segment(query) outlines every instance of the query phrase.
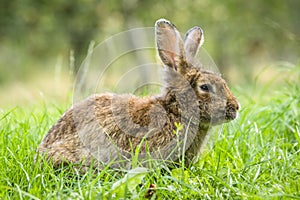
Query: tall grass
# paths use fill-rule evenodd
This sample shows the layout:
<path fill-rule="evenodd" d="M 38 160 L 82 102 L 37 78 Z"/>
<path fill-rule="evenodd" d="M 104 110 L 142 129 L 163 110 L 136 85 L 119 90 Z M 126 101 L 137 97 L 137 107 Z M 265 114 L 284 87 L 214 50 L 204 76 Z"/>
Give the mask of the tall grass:
<path fill-rule="evenodd" d="M 149 192 L 150 183 L 155 185 L 154 192 L 149 198 L 168 199 L 288 199 L 292 198 L 300 199 L 300 88 L 299 80 L 300 76 L 300 65 L 288 71 L 298 78 L 292 80 L 288 79 L 283 83 L 272 85 L 262 90 L 255 90 L 259 93 L 256 97 L 246 95 L 248 92 L 241 88 L 236 88 L 235 94 L 238 94 L 242 107 L 239 118 L 233 122 L 214 129 L 213 134 L 207 147 L 198 161 L 194 164 L 185 168 L 181 167 L 170 169 L 163 165 L 144 172 L 139 176 L 132 176 L 125 172 L 119 172 L 108 168 L 103 170 L 96 175 L 90 172 L 80 176 L 71 166 L 56 170 L 46 163 L 38 164 L 33 163 L 35 151 L 43 136 L 56 121 L 67 106 L 42 105 L 34 109 L 16 107 L 10 110 L 0 110 L 0 199 L 94 199 L 125 198 L 138 199 L 145 198 L 145 194 Z M 259 96 L 267 96 L 267 98 L 255 98 Z M 251 93 L 256 91 L 248 89 Z"/>

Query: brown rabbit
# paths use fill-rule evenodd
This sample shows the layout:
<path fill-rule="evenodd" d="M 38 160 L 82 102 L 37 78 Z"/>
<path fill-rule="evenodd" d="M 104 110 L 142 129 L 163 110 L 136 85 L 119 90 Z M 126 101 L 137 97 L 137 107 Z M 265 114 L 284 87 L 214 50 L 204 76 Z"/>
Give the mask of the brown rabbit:
<path fill-rule="evenodd" d="M 193 60 L 204 40 L 201 28 L 195 27 L 188 31 L 183 42 L 175 26 L 170 22 L 164 19 L 159 19 L 155 25 L 156 43 L 159 55 L 165 66 L 165 77 L 166 85 L 160 95 L 141 98 L 130 94 L 121 95 L 110 93 L 92 95 L 85 100 L 74 105 L 68 110 L 63 115 L 47 134 L 38 148 L 38 152 L 46 155 L 52 162 L 56 166 L 66 162 L 83 166 L 90 166 L 93 162 L 93 166 L 101 168 L 101 164 L 116 167 L 130 167 L 133 154 L 137 152 L 140 163 L 150 159 L 170 161 L 180 161 L 183 157 L 186 165 L 192 162 L 198 155 L 208 138 L 208 131 L 211 126 L 227 122 L 236 118 L 239 105 L 236 99 L 230 91 L 226 83 L 219 74 L 203 70 L 199 62 Z M 183 128 L 178 128 L 179 124 Z"/>

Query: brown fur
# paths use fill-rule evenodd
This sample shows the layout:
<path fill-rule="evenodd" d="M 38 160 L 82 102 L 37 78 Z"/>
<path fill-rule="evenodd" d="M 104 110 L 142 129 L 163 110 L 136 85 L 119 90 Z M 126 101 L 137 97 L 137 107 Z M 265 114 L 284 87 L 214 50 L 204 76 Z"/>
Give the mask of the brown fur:
<path fill-rule="evenodd" d="M 203 31 L 198 27 L 189 30 L 185 40 L 185 47 L 175 26 L 166 20 L 161 19 L 156 22 L 156 38 L 159 55 L 166 66 L 165 77 L 166 86 L 161 95 L 143 98 L 128 94 L 121 95 L 109 93 L 93 95 L 83 101 L 73 105 L 49 131 L 38 148 L 39 153 L 46 153 L 48 158 L 57 166 L 65 162 L 76 163 L 82 163 L 88 167 L 95 158 L 100 162 L 95 162 L 95 167 L 110 164 L 114 167 L 130 166 L 132 152 L 138 147 L 140 148 L 139 157 L 140 161 L 149 157 L 156 159 L 175 161 L 184 154 L 187 165 L 198 156 L 208 137 L 209 126 L 220 124 L 235 119 L 239 107 L 237 101 L 230 91 L 225 81 L 217 74 L 203 70 L 192 62 L 192 58 L 196 53 L 198 47 L 203 41 Z M 181 123 L 183 128 L 176 136 L 176 128 L 175 123 Z M 200 88 L 205 84 L 211 86 L 210 91 L 206 91 Z"/>

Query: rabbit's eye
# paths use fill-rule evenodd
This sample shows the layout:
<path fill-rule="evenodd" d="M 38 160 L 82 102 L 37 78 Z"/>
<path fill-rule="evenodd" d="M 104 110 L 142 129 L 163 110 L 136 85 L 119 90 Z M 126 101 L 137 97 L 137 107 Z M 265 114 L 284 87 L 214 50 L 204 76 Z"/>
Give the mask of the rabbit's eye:
<path fill-rule="evenodd" d="M 213 90 L 212 86 L 208 84 L 204 84 L 200 86 L 200 89 L 203 91 L 208 92 L 212 92 Z"/>

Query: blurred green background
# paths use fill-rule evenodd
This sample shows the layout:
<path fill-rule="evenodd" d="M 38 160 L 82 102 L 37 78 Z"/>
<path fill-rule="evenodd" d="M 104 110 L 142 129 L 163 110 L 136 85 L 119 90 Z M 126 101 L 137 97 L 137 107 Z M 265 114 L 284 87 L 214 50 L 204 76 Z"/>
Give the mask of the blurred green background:
<path fill-rule="evenodd" d="M 268 74 L 272 73 L 272 69 L 281 66 L 294 66 L 299 64 L 300 40 L 300 0 L 260 0 L 246 1 L 230 0 L 226 1 L 216 0 L 181 1 L 135 0 L 115 0 L 107 1 L 85 0 L 62 1 L 56 0 L 51 1 L 41 0 L 13 0 L 11 1 L 1 1 L 0 10 L 0 108 L 16 104 L 26 104 L 47 99 L 56 99 L 63 100 L 72 89 L 73 76 L 83 60 L 87 52 L 89 44 L 93 40 L 98 43 L 112 35 L 131 28 L 144 27 L 152 27 L 157 19 L 165 18 L 171 21 L 183 32 L 196 25 L 201 26 L 205 34 L 205 42 L 204 47 L 212 57 L 219 68 L 232 85 L 243 85 L 250 84 L 258 73 L 265 67 L 269 67 Z"/>

